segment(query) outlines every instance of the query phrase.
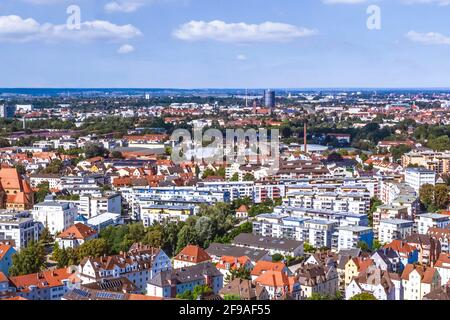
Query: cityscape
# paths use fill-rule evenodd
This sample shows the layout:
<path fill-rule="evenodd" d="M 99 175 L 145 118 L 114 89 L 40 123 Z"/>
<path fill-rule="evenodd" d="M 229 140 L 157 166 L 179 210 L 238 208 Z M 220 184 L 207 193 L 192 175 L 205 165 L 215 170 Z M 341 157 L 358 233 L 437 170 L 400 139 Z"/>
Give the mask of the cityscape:
<path fill-rule="evenodd" d="M 282 71 L 260 83 L 273 66 L 265 68 L 261 61 L 261 74 L 256 74 L 252 66 L 235 68 L 234 63 L 214 62 L 209 53 L 206 64 L 217 64 L 209 86 L 202 66 L 195 75 L 190 68 L 198 63 L 194 49 L 180 49 L 182 55 L 191 50 L 192 56 L 179 57 L 174 68 L 183 63 L 189 76 L 176 76 L 171 86 L 157 68 L 149 76 L 152 86 L 143 86 L 135 65 L 140 44 L 131 41 L 145 34 L 141 16 L 120 26 L 104 20 L 81 22 L 80 31 L 89 41 L 126 39 L 115 54 L 121 58 L 105 57 L 104 65 L 79 70 L 78 75 L 65 77 L 54 68 L 68 47 L 87 44 L 62 44 L 58 41 L 80 40 L 67 26 L 43 22 L 44 12 L 59 12 L 76 23 L 85 2 L 67 7 L 69 3 L 24 0 L 16 6 L 9 3 L 0 6 L 12 15 L 0 13 L 0 41 L 6 50 L 0 56 L 17 53 L 26 47 L 40 56 L 49 51 L 55 52 L 55 65 L 47 61 L 48 79 L 40 83 L 42 67 L 31 67 L 23 83 L 5 62 L 5 78 L 0 84 L 0 130 L 0 300 L 69 301 L 183 301 L 193 305 L 202 301 L 261 301 L 260 307 L 272 301 L 286 301 L 299 306 L 313 300 L 338 301 L 345 306 L 347 300 L 450 300 L 450 93 L 447 58 L 439 70 L 422 72 L 427 63 L 396 78 L 388 70 L 384 84 L 379 74 L 360 74 L 364 80 L 353 79 L 355 68 L 342 75 L 342 84 L 327 79 L 340 68 L 321 73 L 307 85 L 310 69 L 296 81 Z M 251 47 L 274 42 L 281 47 L 322 34 L 319 26 L 304 27 L 268 22 L 258 25 L 232 24 L 217 20 L 209 22 L 194 20 L 176 25 L 169 42 L 218 41 L 217 47 L 237 45 L 239 62 L 249 65 Z M 385 2 L 325 0 L 304 5 L 342 11 L 343 7 L 362 16 L 364 32 L 381 32 L 377 20 Z M 178 2 L 128 1 L 108 1 L 97 9 L 110 14 L 137 15 L 142 10 L 164 11 L 164 6 L 176 6 Z M 449 38 L 439 33 L 408 32 L 414 43 L 441 42 L 445 45 L 430 55 L 448 50 Z M 446 1 L 412 1 L 399 5 L 418 14 L 416 6 L 424 6 L 423 11 L 449 10 Z M 113 66 L 126 55 L 129 59 L 129 76 L 122 77 L 123 60 L 116 72 L 122 83 L 101 68 Z M 191 314 L 211 317 L 214 309 L 198 309 Z M 307 61 L 313 46 L 322 44 L 303 43 Z M 271 309 L 255 309 L 247 314 L 266 315 Z M 236 71 L 235 85 L 229 85 L 228 72 Z M 24 19 L 33 13 L 28 9 L 36 8 L 36 19 Z M 279 59 L 290 59 L 283 47 Z M 148 64 L 142 63 L 140 72 L 147 73 Z M 421 53 L 414 52 L 410 58 L 420 60 Z M 160 57 L 163 66 L 173 57 Z M 288 17 L 284 10 L 273 18 Z M 184 7 L 199 5 L 186 1 Z M 179 80 L 193 79 L 179 86 Z M 91 85 L 97 74 L 99 84 Z M 83 72 L 90 80 L 83 83 Z M 96 51 L 99 44 L 89 44 Z"/>

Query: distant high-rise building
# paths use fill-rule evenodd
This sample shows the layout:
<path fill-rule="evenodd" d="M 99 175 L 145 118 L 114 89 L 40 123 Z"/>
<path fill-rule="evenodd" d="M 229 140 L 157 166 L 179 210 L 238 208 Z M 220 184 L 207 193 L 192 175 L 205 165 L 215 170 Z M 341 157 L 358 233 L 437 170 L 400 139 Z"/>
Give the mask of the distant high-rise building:
<path fill-rule="evenodd" d="M 146 92 L 145 97 L 146 100 L 150 100 L 150 95 L 151 94 L 147 93 Z"/>
<path fill-rule="evenodd" d="M 264 106 L 267 108 L 274 109 L 275 107 L 275 92 L 271 90 L 266 90 L 264 93 Z"/>
<path fill-rule="evenodd" d="M 0 118 L 10 119 L 14 117 L 15 115 L 16 110 L 15 106 L 6 104 L 2 105 L 0 105 Z"/>

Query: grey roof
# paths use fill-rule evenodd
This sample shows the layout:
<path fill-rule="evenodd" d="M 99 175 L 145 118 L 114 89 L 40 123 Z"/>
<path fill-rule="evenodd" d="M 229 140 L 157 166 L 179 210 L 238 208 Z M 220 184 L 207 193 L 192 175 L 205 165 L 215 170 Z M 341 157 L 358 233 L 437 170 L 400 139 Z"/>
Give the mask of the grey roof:
<path fill-rule="evenodd" d="M 189 283 L 195 281 L 204 280 L 205 275 L 212 277 L 223 277 L 222 273 L 210 262 L 207 262 L 183 268 L 166 271 L 161 272 L 148 282 L 151 284 L 160 287 L 170 286 L 172 284 L 176 284 Z"/>
<path fill-rule="evenodd" d="M 303 242 L 288 239 L 267 237 L 252 234 L 248 233 L 242 233 L 235 237 L 232 243 L 238 245 L 253 247 L 257 248 L 272 249 L 287 251 L 293 251 L 299 247 L 303 247 Z"/>
<path fill-rule="evenodd" d="M 212 243 L 206 251 L 210 256 L 214 256 L 219 257 L 225 256 L 240 257 L 245 256 L 249 257 L 251 261 L 258 261 L 260 260 L 269 253 L 267 250 L 262 250 L 247 248 L 224 244 L 216 243 Z"/>

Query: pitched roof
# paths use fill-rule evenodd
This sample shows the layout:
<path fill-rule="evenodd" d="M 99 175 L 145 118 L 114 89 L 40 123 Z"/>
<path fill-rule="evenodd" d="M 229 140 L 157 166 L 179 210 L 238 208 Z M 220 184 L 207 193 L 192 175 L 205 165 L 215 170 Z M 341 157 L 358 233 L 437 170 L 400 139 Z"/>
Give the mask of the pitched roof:
<path fill-rule="evenodd" d="M 256 264 L 251 273 L 252 276 L 259 276 L 264 273 L 268 271 L 283 271 L 286 267 L 285 263 L 279 262 L 275 262 L 259 260 Z"/>
<path fill-rule="evenodd" d="M 8 279 L 4 273 L 0 271 L 0 283 L 3 282 L 8 282 Z"/>
<path fill-rule="evenodd" d="M 41 273 L 37 273 L 19 276 L 9 278 L 11 283 L 16 287 L 18 291 L 28 291 L 30 286 L 35 286 L 39 288 L 45 288 L 61 286 L 63 285 L 62 280 L 68 280 L 72 273 L 66 268 L 53 270 L 45 271 Z"/>
<path fill-rule="evenodd" d="M 197 246 L 192 245 L 188 245 L 173 259 L 175 260 L 187 262 L 198 263 L 209 261 L 213 260 L 212 259 L 207 252 L 203 249 Z"/>
<path fill-rule="evenodd" d="M 429 284 L 432 283 L 433 278 L 435 274 L 437 271 L 435 268 L 431 267 L 427 267 L 416 265 L 411 264 L 407 264 L 404 269 L 402 275 L 402 280 L 409 280 L 410 275 L 413 271 L 417 271 L 421 277 L 421 282 Z"/>
<path fill-rule="evenodd" d="M 13 247 L 9 245 L 1 244 L 0 245 L 0 261 L 1 261 L 9 250 L 13 250 Z"/>
<path fill-rule="evenodd" d="M 446 253 L 441 253 L 438 259 L 435 264 L 435 267 L 444 268 L 450 269 L 450 254 Z"/>
<path fill-rule="evenodd" d="M 241 268 L 245 266 L 246 264 L 251 263 L 250 259 L 246 256 L 238 257 L 226 256 L 222 256 L 224 257 L 221 257 L 220 261 L 216 266 L 216 268 L 221 269 L 232 270 Z"/>
<path fill-rule="evenodd" d="M 248 212 L 248 210 L 247 206 L 243 205 L 242 205 L 235 211 L 238 212 L 246 212 L 244 213 Z"/>
<path fill-rule="evenodd" d="M 390 248 L 398 252 L 404 253 L 408 254 L 413 252 L 417 249 L 410 245 L 406 242 L 402 240 L 394 240 L 390 243 L 385 245 L 384 248 Z"/>
<path fill-rule="evenodd" d="M 223 287 L 220 292 L 222 295 L 226 295 L 230 294 L 237 295 L 241 297 L 241 299 L 248 300 L 253 300 L 258 298 L 265 289 L 258 284 L 253 284 L 251 280 L 245 280 L 238 278 L 236 278 L 228 284 Z"/>
<path fill-rule="evenodd" d="M 93 236 L 97 234 L 97 232 L 93 229 L 86 225 L 81 223 L 76 223 L 58 235 L 57 238 L 66 239 L 73 239 L 84 240 Z"/>
<path fill-rule="evenodd" d="M 280 271 L 275 271 L 271 270 L 264 273 L 255 280 L 255 283 L 257 283 L 264 286 L 277 287 L 275 288 L 281 287 L 285 287 L 290 285 L 290 280 L 288 275 L 284 272 Z"/>

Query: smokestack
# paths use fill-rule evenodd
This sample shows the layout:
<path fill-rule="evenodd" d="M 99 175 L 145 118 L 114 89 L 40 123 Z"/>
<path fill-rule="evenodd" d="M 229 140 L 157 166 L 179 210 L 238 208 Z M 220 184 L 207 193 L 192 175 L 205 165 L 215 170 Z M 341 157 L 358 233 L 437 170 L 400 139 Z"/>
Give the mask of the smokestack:
<path fill-rule="evenodd" d="M 307 124 L 305 120 L 304 127 L 304 152 L 307 153 L 308 153 L 307 144 Z"/>

